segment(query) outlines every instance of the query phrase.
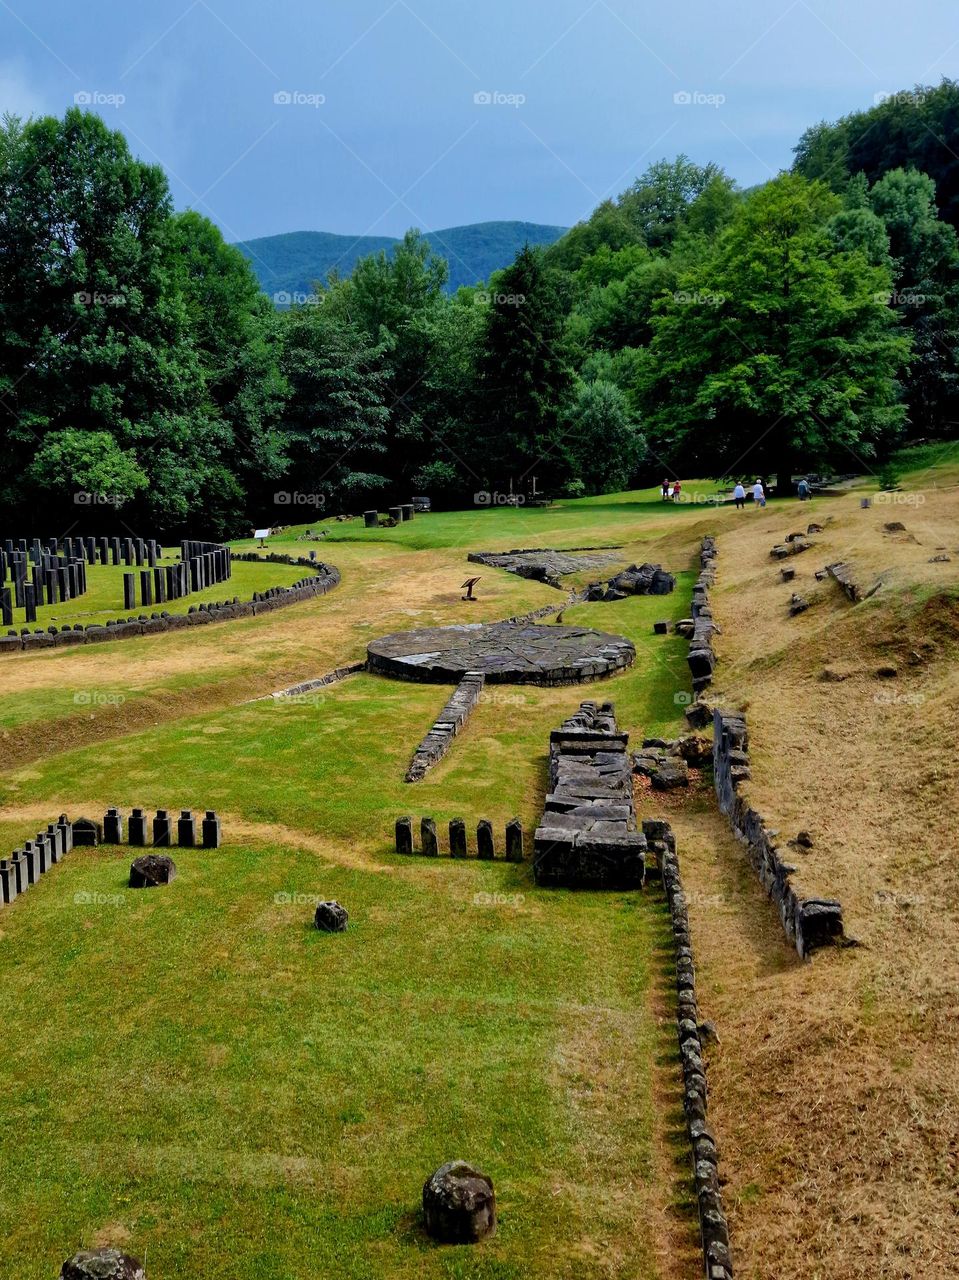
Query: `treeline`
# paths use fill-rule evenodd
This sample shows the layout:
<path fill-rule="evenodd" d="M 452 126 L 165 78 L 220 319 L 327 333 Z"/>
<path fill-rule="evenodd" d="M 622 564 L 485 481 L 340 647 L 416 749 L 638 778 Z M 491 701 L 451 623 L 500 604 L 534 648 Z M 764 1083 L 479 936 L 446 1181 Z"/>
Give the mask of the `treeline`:
<path fill-rule="evenodd" d="M 959 243 L 956 236 L 959 87 L 948 81 L 803 135 L 793 171 L 745 193 L 715 166 L 663 160 L 546 251 L 527 249 L 485 285 L 445 293 L 448 267 L 414 231 L 393 251 L 363 259 L 350 276 L 322 282 L 309 302 L 278 314 L 262 294 L 247 260 L 199 213 L 174 213 L 164 174 L 132 157 L 122 136 L 81 111 L 0 128 L 0 418 L 5 426 L 0 488 L 8 524 L 85 524 L 148 523 L 154 530 L 201 527 L 220 537 L 246 528 L 430 494 L 436 503 L 459 504 L 485 492 L 600 493 L 667 476 L 773 474 L 876 466 L 904 436 L 954 432 L 959 390 Z"/>

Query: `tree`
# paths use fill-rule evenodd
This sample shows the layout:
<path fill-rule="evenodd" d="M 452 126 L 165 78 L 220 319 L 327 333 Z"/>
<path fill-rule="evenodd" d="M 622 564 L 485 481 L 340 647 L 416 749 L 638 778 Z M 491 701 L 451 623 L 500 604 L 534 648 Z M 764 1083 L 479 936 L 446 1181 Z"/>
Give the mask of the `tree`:
<path fill-rule="evenodd" d="M 587 493 L 598 494 L 627 488 L 645 452 L 645 443 L 633 419 L 624 393 L 612 382 L 597 380 L 580 384 L 566 423 L 566 443 L 574 477 L 582 482 Z"/>
<path fill-rule="evenodd" d="M 959 241 L 955 228 L 939 220 L 934 182 L 927 175 L 898 168 L 887 173 L 869 192 L 869 205 L 886 228 L 895 265 L 895 286 L 888 300 L 912 335 L 914 355 L 905 382 L 912 424 L 923 432 L 935 429 L 955 410 L 959 381 Z"/>
<path fill-rule="evenodd" d="M 282 370 L 290 388 L 284 416 L 286 447 L 291 459 L 290 482 L 299 490 L 322 499 L 317 505 L 347 507 L 358 499 L 386 487 L 388 480 L 382 469 L 389 412 L 386 402 L 387 376 L 383 368 L 384 348 L 371 345 L 363 330 L 321 304 L 295 307 L 283 316 Z"/>
<path fill-rule="evenodd" d="M 637 388 L 653 447 L 675 465 L 715 475 L 739 474 L 747 466 L 758 474 L 777 473 L 780 489 L 788 488 L 794 464 L 806 468 L 831 462 L 867 459 L 896 436 L 904 419 L 898 377 L 909 357 L 909 338 L 898 332 L 897 318 L 883 302 L 893 283 L 889 269 L 871 264 L 859 250 L 839 249 L 830 234 L 830 220 L 841 211 L 841 202 L 822 185 L 786 174 L 750 195 L 718 243 L 711 259 L 682 280 L 679 293 L 660 300 L 653 322 L 654 338 L 644 356 Z"/>
<path fill-rule="evenodd" d="M 477 438 L 480 443 L 478 461 L 490 483 L 505 483 L 511 476 L 528 482 L 534 473 L 546 486 L 565 472 L 559 423 L 571 379 L 563 344 L 563 316 L 552 272 L 544 266 L 541 254 L 527 246 L 498 278 L 488 313 L 486 332 L 479 360 L 477 391 Z"/>

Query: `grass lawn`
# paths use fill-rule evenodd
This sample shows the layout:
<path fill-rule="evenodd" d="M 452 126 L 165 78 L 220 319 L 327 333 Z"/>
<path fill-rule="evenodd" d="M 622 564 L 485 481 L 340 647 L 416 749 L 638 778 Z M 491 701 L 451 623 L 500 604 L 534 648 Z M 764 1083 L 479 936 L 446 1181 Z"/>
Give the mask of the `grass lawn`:
<path fill-rule="evenodd" d="M 686 615 L 700 521 L 642 498 L 538 513 L 535 536 L 515 511 L 475 513 L 440 515 L 320 554 L 343 569 L 343 585 L 327 597 L 275 615 L 188 636 L 165 636 L 6 663 L 11 683 L 0 700 L 15 758 L 0 777 L 0 843 L 12 848 L 60 812 L 97 817 L 110 805 L 219 810 L 228 842 L 220 852 L 178 851 L 179 878 L 167 889 L 135 893 L 125 887 L 130 850 L 78 850 L 12 907 L 0 911 L 0 960 L 8 977 L 6 1052 L 0 1070 L 10 1120 L 0 1136 L 0 1274 L 46 1280 L 76 1247 L 110 1241 L 146 1258 L 149 1280 L 225 1280 L 394 1277 L 677 1280 L 697 1265 L 678 1121 L 678 1083 L 668 997 L 670 951 L 664 911 L 654 889 L 642 894 L 576 894 L 536 889 L 529 866 L 396 858 L 390 840 L 398 815 L 493 819 L 497 832 L 516 814 L 532 833 L 543 804 L 548 733 L 585 698 L 614 699 L 621 723 L 635 735 L 678 732 L 689 686 L 684 641 L 652 635 L 653 621 Z M 402 782 L 411 754 L 450 691 L 359 675 L 303 700 L 246 702 L 250 684 L 320 674 L 389 629 L 509 614 L 564 600 L 554 589 L 486 569 L 477 606 L 461 605 L 466 550 L 487 546 L 587 545 L 621 541 L 622 561 L 660 559 L 680 576 L 673 596 L 570 607 L 564 619 L 631 636 L 638 648 L 635 668 L 606 682 L 566 689 L 491 687 L 447 758 L 419 785 Z M 422 1234 L 417 1210 L 423 1179 L 451 1157 L 473 1159 L 495 1179 L 502 1217 L 498 1237 L 476 1249 L 435 1248 Z M 79 686 L 130 697 L 115 713 L 91 703 L 96 741 L 54 701 Z M 352 913 L 347 935 L 325 938 L 309 927 L 316 898 L 337 897 Z M 292 530 L 271 549 L 303 551 Z M 139 705 L 150 709 L 147 720 L 122 719 Z M 392 532 L 435 545 L 384 541 Z"/>

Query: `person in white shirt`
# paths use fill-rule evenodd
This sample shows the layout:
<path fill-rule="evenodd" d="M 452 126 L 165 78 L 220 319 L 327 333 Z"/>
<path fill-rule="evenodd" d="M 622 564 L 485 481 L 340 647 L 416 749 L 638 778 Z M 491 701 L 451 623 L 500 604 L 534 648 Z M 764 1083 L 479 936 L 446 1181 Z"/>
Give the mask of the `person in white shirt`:
<path fill-rule="evenodd" d="M 742 483 L 738 482 L 735 486 L 733 496 L 736 509 L 744 509 L 746 497 L 745 489 Z"/>
<path fill-rule="evenodd" d="M 758 507 L 764 508 L 766 504 L 766 498 L 763 486 L 761 481 L 758 478 L 753 487 L 753 495 L 754 501 Z"/>

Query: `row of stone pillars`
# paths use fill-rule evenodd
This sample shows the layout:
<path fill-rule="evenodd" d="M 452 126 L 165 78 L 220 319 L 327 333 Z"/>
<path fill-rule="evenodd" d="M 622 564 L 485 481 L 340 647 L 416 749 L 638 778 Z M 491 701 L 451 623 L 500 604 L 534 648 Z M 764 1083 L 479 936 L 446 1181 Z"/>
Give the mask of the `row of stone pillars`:
<path fill-rule="evenodd" d="M 522 822 L 517 817 L 505 825 L 505 861 L 517 863 L 524 861 L 524 831 Z M 451 819 L 448 825 L 449 843 L 449 855 L 453 858 L 465 858 L 469 856 L 466 825 L 463 819 Z M 478 821 L 476 836 L 476 855 L 479 859 L 490 860 L 496 858 L 496 850 L 493 825 L 488 819 Z M 423 856 L 434 857 L 439 856 L 440 852 L 436 821 L 430 817 L 423 817 L 420 826 L 421 847 L 419 851 Z M 412 820 L 409 816 L 396 821 L 395 831 L 396 853 L 402 855 L 411 855 L 415 854 Z"/>

